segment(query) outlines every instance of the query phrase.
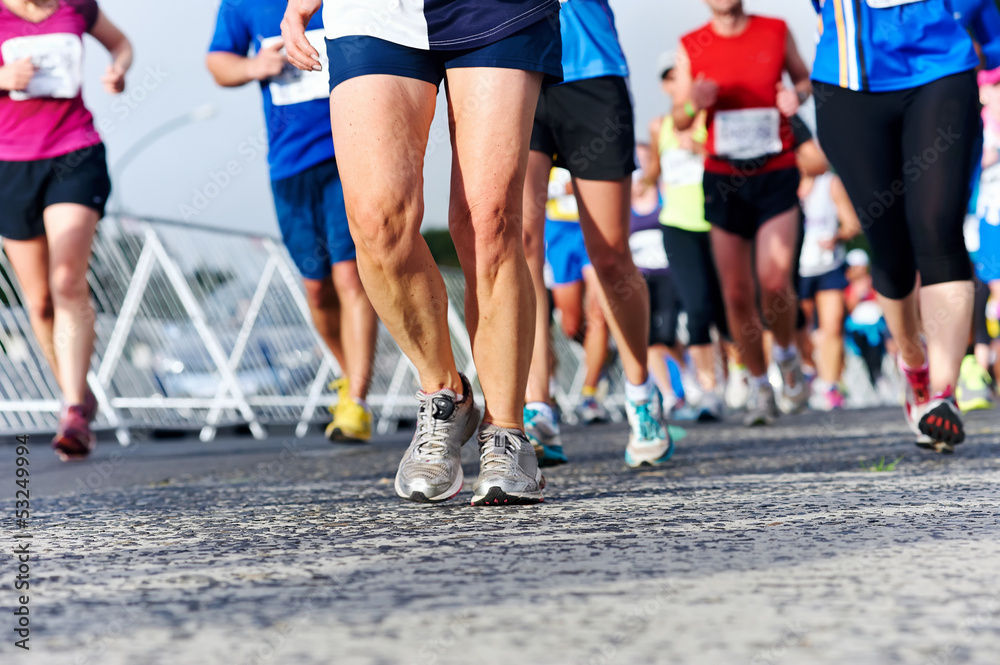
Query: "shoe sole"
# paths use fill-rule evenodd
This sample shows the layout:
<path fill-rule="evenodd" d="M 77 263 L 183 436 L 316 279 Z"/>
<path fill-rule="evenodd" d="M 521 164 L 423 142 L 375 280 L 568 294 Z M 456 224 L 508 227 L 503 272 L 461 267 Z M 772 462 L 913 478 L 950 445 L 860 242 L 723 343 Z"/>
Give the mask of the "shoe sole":
<path fill-rule="evenodd" d="M 485 495 L 478 497 L 473 497 L 471 504 L 473 506 L 490 506 L 513 505 L 533 505 L 544 502 L 544 499 L 540 491 L 537 495 L 519 495 L 509 494 L 503 491 L 500 487 L 495 486 L 490 488 Z"/>
<path fill-rule="evenodd" d="M 918 439 L 917 446 L 940 453 L 953 453 L 955 445 L 961 444 L 965 439 L 964 427 L 961 421 L 956 422 L 955 413 L 945 404 L 941 404 L 923 416 L 918 425 L 920 432 L 927 439 Z"/>
<path fill-rule="evenodd" d="M 87 459 L 96 447 L 96 440 L 93 440 L 85 445 L 85 449 L 81 450 L 81 446 L 80 442 L 74 439 L 57 439 L 52 444 L 53 451 L 59 459 L 64 462 L 81 461 Z"/>
<path fill-rule="evenodd" d="M 366 437 L 346 433 L 340 428 L 330 428 L 330 425 L 325 432 L 325 436 L 330 442 L 339 443 L 364 444 L 369 442 L 371 436 L 370 434 Z"/>
<path fill-rule="evenodd" d="M 662 465 L 669 461 L 673 457 L 675 450 L 675 441 L 671 439 L 670 444 L 666 452 L 656 459 L 650 460 L 645 459 L 637 460 L 626 450 L 625 457 L 625 461 L 628 467 L 635 469 L 645 467 L 654 467 Z"/>
<path fill-rule="evenodd" d="M 457 479 L 444 493 L 430 497 L 419 491 L 412 492 L 408 494 L 404 493 L 398 484 L 398 480 L 394 485 L 395 491 L 400 498 L 419 503 L 440 503 L 453 498 L 460 493 L 464 485 L 464 475 L 461 470 Z"/>

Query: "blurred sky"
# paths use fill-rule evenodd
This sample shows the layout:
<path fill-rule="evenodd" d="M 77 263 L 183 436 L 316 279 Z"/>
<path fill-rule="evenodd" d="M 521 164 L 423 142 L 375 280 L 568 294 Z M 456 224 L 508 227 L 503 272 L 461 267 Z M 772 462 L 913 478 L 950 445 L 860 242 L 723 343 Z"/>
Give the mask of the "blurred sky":
<path fill-rule="evenodd" d="M 277 230 L 268 177 L 259 86 L 249 85 L 237 90 L 217 88 L 204 67 L 204 54 L 210 40 L 219 2 L 211 0 L 172 0 L 168 2 L 136 2 L 132 0 L 100 0 L 102 10 L 130 36 L 136 48 L 136 61 L 128 78 L 129 90 L 117 99 L 102 92 L 98 79 L 110 59 L 95 41 L 88 40 L 85 98 L 103 132 L 120 204 L 136 213 L 171 219 L 181 219 L 221 227 L 276 234 Z M 656 61 L 660 53 L 674 48 L 680 35 L 705 22 L 708 14 L 702 0 L 612 0 L 620 35 L 631 69 L 639 138 L 646 138 L 648 121 L 668 107 L 657 82 Z M 815 17 L 809 0 L 747 0 L 748 10 L 781 17 L 789 22 L 805 58 L 810 62 L 814 51 Z M 442 226 L 446 223 L 450 153 L 447 143 L 435 146 L 426 159 L 426 226 Z M 159 125 L 211 102 L 219 110 L 214 117 L 183 127 L 144 150 L 122 174 L 115 172 L 116 161 L 132 146 Z M 446 128 L 440 96 L 435 125 Z M 238 165 L 237 176 L 225 172 L 229 163 Z"/>

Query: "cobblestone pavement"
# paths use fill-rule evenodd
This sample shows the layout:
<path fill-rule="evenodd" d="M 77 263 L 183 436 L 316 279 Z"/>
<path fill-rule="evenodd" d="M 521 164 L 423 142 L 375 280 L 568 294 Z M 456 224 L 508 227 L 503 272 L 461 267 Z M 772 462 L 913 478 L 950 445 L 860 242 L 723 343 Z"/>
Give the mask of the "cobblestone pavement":
<path fill-rule="evenodd" d="M 4 552 L 0 572 L 0 663 L 13 664 L 434 664 L 469 663 L 638 664 L 923 664 L 1000 663 L 1000 419 L 994 412 L 973 417 L 971 438 L 953 457 L 931 455 L 914 447 L 897 409 L 789 417 L 773 428 L 748 431 L 731 425 L 691 426 L 671 466 L 653 471 L 629 471 L 621 460 L 625 431 L 620 425 L 568 431 L 564 438 L 572 464 L 549 471 L 546 504 L 522 508 L 473 508 L 467 505 L 476 468 L 474 449 L 465 446 L 467 490 L 447 504 L 430 507 L 396 500 L 390 482 L 405 442 L 402 435 L 362 447 L 335 447 L 318 440 L 147 443 L 125 450 L 103 443 L 93 461 L 60 466 L 38 440 L 32 451 L 31 652 L 13 648 L 14 567 L 9 545 L 14 486 L 13 447 L 0 445 Z M 868 471 L 862 465 L 903 456 L 894 472 Z"/>

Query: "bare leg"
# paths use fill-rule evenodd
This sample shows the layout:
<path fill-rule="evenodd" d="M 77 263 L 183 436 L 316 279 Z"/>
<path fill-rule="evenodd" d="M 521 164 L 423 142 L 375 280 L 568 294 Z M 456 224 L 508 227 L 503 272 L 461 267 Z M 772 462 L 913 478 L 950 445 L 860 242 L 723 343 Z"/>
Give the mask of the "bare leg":
<path fill-rule="evenodd" d="M 544 280 L 545 250 L 545 207 L 547 200 L 547 185 L 552 163 L 551 158 L 538 151 L 529 152 L 523 200 L 523 240 L 525 252 L 534 287 L 536 306 L 536 322 L 533 352 L 526 395 L 526 402 L 549 402 L 549 368 L 551 364 L 551 355 L 549 327 L 550 321 L 549 303 Z"/>
<path fill-rule="evenodd" d="M 606 359 L 609 336 L 609 330 L 603 311 L 599 294 L 600 286 L 595 272 L 592 268 L 588 267 L 583 271 L 586 288 L 584 295 L 584 305 L 586 309 L 586 327 L 583 346 L 585 351 L 586 375 L 584 381 L 584 388 L 597 388 Z"/>
<path fill-rule="evenodd" d="M 667 347 L 660 345 L 654 345 L 649 347 L 648 352 L 648 370 L 653 378 L 662 395 L 673 395 L 673 389 L 666 363 L 669 354 Z"/>
<path fill-rule="evenodd" d="M 601 296 L 606 307 L 607 321 L 618 347 L 627 380 L 635 386 L 646 382 L 648 375 L 646 366 L 649 329 L 650 305 L 647 285 L 633 262 L 629 244 L 631 178 L 615 181 L 599 181 L 574 178 L 574 185 L 580 209 L 580 221 L 588 253 L 599 280 Z"/>
<path fill-rule="evenodd" d="M 91 247 L 99 217 L 97 211 L 81 205 L 64 203 L 48 206 L 43 213 L 49 248 L 49 281 L 54 309 L 53 339 L 59 382 L 67 404 L 83 404 L 87 393 L 87 377 L 93 352 L 95 315 L 86 276 L 91 254 Z"/>
<path fill-rule="evenodd" d="M 801 353 L 803 365 L 815 369 L 822 379 L 822 373 L 817 370 L 815 358 L 816 351 L 813 341 L 813 333 L 810 329 L 816 318 L 816 311 L 817 299 L 810 298 L 800 300 L 799 305 L 807 322 L 805 327 L 796 330 L 796 343 Z M 818 337 L 822 340 L 822 322 L 818 331 Z M 822 348 L 822 341 L 819 343 Z"/>
<path fill-rule="evenodd" d="M 794 345 L 797 314 L 797 299 L 791 280 L 799 229 L 799 211 L 796 207 L 766 222 L 758 231 L 756 241 L 757 272 L 761 291 L 761 305 L 765 321 L 773 333 L 775 343 L 786 348 Z"/>
<path fill-rule="evenodd" d="M 762 323 L 757 315 L 755 292 L 752 277 L 752 246 L 750 241 L 714 226 L 711 231 L 712 246 L 717 265 L 728 267 L 719 271 L 720 282 L 726 307 L 727 318 L 734 344 L 740 358 L 752 376 L 764 376 L 767 368 L 764 356 Z"/>
<path fill-rule="evenodd" d="M 687 347 L 689 352 L 694 366 L 699 385 L 704 390 L 708 392 L 714 391 L 717 385 L 715 361 L 715 352 L 712 344 L 707 344 Z"/>
<path fill-rule="evenodd" d="M 522 430 L 524 402 L 535 334 L 535 287 L 525 258 L 522 235 L 523 192 L 528 158 L 530 133 L 542 79 L 541 73 L 495 68 L 460 68 L 447 71 L 447 89 L 453 153 L 449 225 L 466 279 L 466 321 L 472 343 L 473 354 L 486 402 L 484 422 Z"/>
<path fill-rule="evenodd" d="M 334 356 L 342 371 L 346 373 L 347 363 L 345 358 L 341 336 L 341 321 L 340 302 L 334 288 L 332 277 L 320 280 L 303 279 L 304 288 L 312 319 L 317 331 Z"/>
<path fill-rule="evenodd" d="M 969 326 L 974 305 L 974 285 L 971 280 L 923 286 L 920 290 L 920 305 L 923 316 L 923 328 L 926 334 L 930 368 L 931 391 L 937 394 L 957 386 L 960 367 L 967 348 Z"/>
<path fill-rule="evenodd" d="M 377 330 L 377 317 L 369 299 L 361 283 L 356 261 L 337 262 L 333 267 L 333 283 L 340 303 L 341 335 L 345 349 L 349 350 L 345 355 L 346 364 L 343 369 L 350 380 L 350 393 L 353 398 L 362 400 L 366 398 L 371 382 Z"/>
<path fill-rule="evenodd" d="M 844 293 L 838 290 L 825 290 L 817 293 L 816 298 L 821 336 L 819 344 L 820 351 L 819 358 L 818 374 L 821 379 L 829 384 L 835 385 L 839 383 L 842 373 L 844 361 L 844 343 L 843 330 L 845 314 L 845 306 Z"/>
<path fill-rule="evenodd" d="M 423 159 L 436 101 L 436 86 L 422 81 L 393 76 L 371 75 L 352 78 L 338 85 L 331 94 L 331 112 L 334 143 L 338 146 L 338 159 L 351 231 L 356 243 L 358 272 L 372 305 L 399 346 L 416 367 L 422 388 L 430 393 L 446 387 L 460 393 L 463 389 L 453 357 L 447 319 L 448 303 L 444 282 L 419 229 L 423 219 Z"/>
<path fill-rule="evenodd" d="M 918 368 L 924 365 L 927 359 L 921 341 L 921 327 L 918 304 L 918 289 L 916 285 L 913 291 L 903 299 L 897 300 L 878 295 L 877 300 L 882 309 L 887 326 L 893 339 L 899 347 L 899 352 L 903 362 L 907 367 Z"/>
<path fill-rule="evenodd" d="M 552 295 L 555 309 L 559 312 L 560 323 L 562 331 L 568 339 L 580 341 L 579 336 L 584 327 L 584 303 L 585 295 L 583 282 L 579 281 L 566 284 L 555 285 L 552 289 Z"/>
<path fill-rule="evenodd" d="M 43 235 L 29 240 L 16 240 L 4 239 L 4 248 L 23 292 L 27 300 L 26 304 L 31 326 L 45 357 L 58 381 L 59 375 L 53 340 L 54 310 L 49 281 L 49 253 L 47 237 Z"/>

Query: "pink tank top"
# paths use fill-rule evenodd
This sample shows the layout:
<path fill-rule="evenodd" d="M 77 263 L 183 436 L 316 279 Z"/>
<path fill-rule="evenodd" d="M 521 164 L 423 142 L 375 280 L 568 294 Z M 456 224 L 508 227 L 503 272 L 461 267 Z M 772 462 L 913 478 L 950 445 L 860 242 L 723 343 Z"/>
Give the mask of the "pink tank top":
<path fill-rule="evenodd" d="M 62 0 L 52 16 L 35 24 L 17 16 L 0 0 L 0 66 L 28 57 L 38 69 L 26 91 L 0 91 L 0 161 L 30 161 L 55 157 L 98 144 L 101 140 L 95 129 L 92 116 L 83 103 L 80 86 L 83 66 L 83 35 L 93 27 L 98 15 L 96 0 Z"/>

